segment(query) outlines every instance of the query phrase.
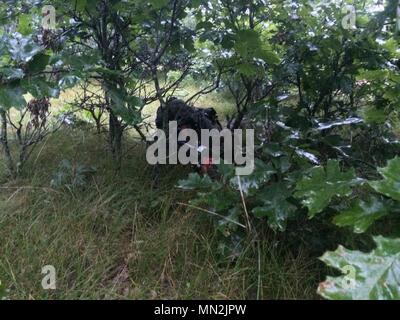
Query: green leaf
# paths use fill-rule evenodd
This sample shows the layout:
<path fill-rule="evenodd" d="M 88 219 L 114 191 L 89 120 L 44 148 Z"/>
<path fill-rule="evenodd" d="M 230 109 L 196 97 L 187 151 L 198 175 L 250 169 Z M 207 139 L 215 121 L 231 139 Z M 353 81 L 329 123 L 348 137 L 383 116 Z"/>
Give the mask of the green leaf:
<path fill-rule="evenodd" d="M 103 67 L 99 67 L 95 66 L 95 67 L 88 69 L 88 71 L 98 72 L 100 74 L 105 78 L 109 78 L 121 76 L 122 74 L 122 72 L 117 70 L 113 70 Z"/>
<path fill-rule="evenodd" d="M 200 189 L 212 190 L 210 189 L 213 185 L 213 181 L 210 178 L 209 176 L 200 176 L 199 174 L 195 173 L 190 173 L 187 179 L 181 180 L 179 180 L 177 186 L 182 189 L 187 190 L 191 190 Z"/>
<path fill-rule="evenodd" d="M 10 81 L 21 79 L 24 77 L 24 72 L 22 69 L 16 68 L 11 68 L 7 67 L 5 68 L 1 68 L 0 71 L 0 77 Z"/>
<path fill-rule="evenodd" d="M 60 92 L 60 91 L 57 87 L 53 87 L 46 79 L 45 77 L 36 77 L 33 81 L 26 79 L 25 78 L 22 82 L 21 80 L 21 86 L 23 86 L 26 90 L 28 92 L 33 96 L 36 98 L 51 97 L 58 97 Z"/>
<path fill-rule="evenodd" d="M 258 57 L 262 59 L 267 63 L 271 65 L 273 65 L 279 63 L 280 60 L 278 55 L 273 51 L 269 48 L 263 48 L 256 53 L 256 57 Z"/>
<path fill-rule="evenodd" d="M 8 44 L 8 50 L 11 55 L 12 59 L 18 62 L 28 62 L 37 54 L 43 49 L 30 38 L 18 37 L 15 38 L 9 39 Z"/>
<path fill-rule="evenodd" d="M 168 4 L 168 0 L 150 0 L 150 2 L 154 9 L 160 9 Z"/>
<path fill-rule="evenodd" d="M 217 227 L 220 232 L 226 237 L 228 237 L 235 233 L 237 230 L 240 223 L 241 210 L 236 207 L 229 209 L 226 219 L 222 219 L 218 220 L 218 225 Z"/>
<path fill-rule="evenodd" d="M 92 70 L 97 72 L 96 68 L 100 58 L 99 57 L 95 52 L 91 51 L 90 52 L 82 54 L 76 55 L 62 55 L 61 57 L 63 61 L 64 65 L 69 65 L 71 69 L 75 72 L 88 72 Z M 100 68 L 98 72 L 102 71 Z"/>
<path fill-rule="evenodd" d="M 0 87 L 0 108 L 7 110 L 13 107 L 18 108 L 16 109 L 21 109 L 26 106 L 26 101 L 24 97 L 23 98 L 24 91 L 21 87 L 12 85 L 6 85 Z"/>
<path fill-rule="evenodd" d="M 85 8 L 87 4 L 87 0 L 76 0 L 76 9 L 79 11 L 83 11 Z"/>
<path fill-rule="evenodd" d="M 30 35 L 32 32 L 32 27 L 31 22 L 32 18 L 30 14 L 20 14 L 18 20 L 18 26 L 17 31 L 23 35 L 26 36 Z"/>
<path fill-rule="evenodd" d="M 219 212 L 223 215 L 226 215 L 226 212 L 232 209 L 238 201 L 238 196 L 237 192 L 230 189 L 223 189 L 223 185 L 216 181 L 211 180 L 209 176 L 201 176 L 196 173 L 190 173 L 188 178 L 183 180 L 179 180 L 177 186 L 182 189 L 187 190 L 196 190 L 198 191 L 195 198 L 190 201 L 190 203 L 196 206 L 205 206 L 211 211 L 215 212 Z M 221 193 L 223 193 L 223 197 L 221 197 Z"/>
<path fill-rule="evenodd" d="M 79 82 L 80 78 L 75 75 L 65 75 L 60 79 L 58 84 L 60 88 L 61 89 L 65 89 L 70 88 L 74 86 Z"/>
<path fill-rule="evenodd" d="M 258 197 L 262 196 L 261 197 L 263 204 L 261 207 L 257 207 L 252 210 L 253 214 L 257 217 L 261 218 L 268 217 L 268 223 L 272 229 L 277 230 L 284 231 L 286 227 L 286 222 L 288 218 L 291 214 L 295 212 L 296 207 L 286 200 L 292 195 L 288 190 L 287 186 L 282 183 L 276 183 L 264 189 Z"/>
<path fill-rule="evenodd" d="M 196 30 L 200 30 L 203 29 L 208 30 L 212 29 L 214 25 L 211 22 L 207 21 L 202 21 L 198 23 L 197 22 L 196 29 Z"/>
<path fill-rule="evenodd" d="M 142 120 L 141 113 L 134 106 L 130 105 L 124 106 L 118 105 L 113 108 L 113 109 L 116 115 L 120 116 L 125 123 L 130 125 L 134 125 L 140 123 Z"/>
<path fill-rule="evenodd" d="M 262 51 L 262 44 L 259 35 L 256 31 L 248 29 L 249 30 L 241 30 L 236 33 L 235 38 L 235 50 L 243 57 L 247 57 L 251 58 L 256 56 L 256 52 Z"/>
<path fill-rule="evenodd" d="M 351 207 L 351 208 L 345 211 L 338 215 L 334 219 L 334 223 L 339 226 L 352 226 L 355 233 L 362 233 L 366 231 L 375 221 L 388 214 L 388 208 L 386 204 L 373 197 L 365 202 L 361 200 L 356 201 Z"/>
<path fill-rule="evenodd" d="M 377 82 L 382 82 L 387 78 L 388 74 L 388 70 L 386 70 L 382 69 L 384 70 L 369 70 L 360 72 L 360 79 L 365 80 Z"/>
<path fill-rule="evenodd" d="M 394 199 L 400 202 L 400 156 L 388 161 L 388 165 L 386 167 L 378 169 L 379 173 L 386 179 L 378 181 L 373 181 L 369 182 L 372 188 L 373 188 L 378 192 L 386 196 Z"/>
<path fill-rule="evenodd" d="M 255 166 L 254 170 L 251 175 L 244 176 L 240 177 L 233 175 L 230 180 L 230 185 L 238 191 L 242 191 L 245 195 L 250 196 L 257 196 L 259 192 L 263 185 L 270 181 L 272 175 L 276 174 L 277 172 L 271 164 L 268 164 L 261 160 L 256 157 L 254 162 Z M 240 180 L 240 185 L 238 184 Z"/>
<path fill-rule="evenodd" d="M 384 45 L 383 45 L 386 50 L 388 50 L 391 54 L 395 55 L 397 53 L 398 45 L 398 41 L 395 40 L 397 39 L 391 38 L 387 40 Z"/>
<path fill-rule="evenodd" d="M 239 72 L 244 75 L 247 76 L 249 76 L 256 75 L 258 70 L 259 70 L 256 65 L 249 63 L 243 63 L 237 66 Z"/>
<path fill-rule="evenodd" d="M 108 84 L 108 93 L 111 98 L 113 111 L 124 120 L 124 122 L 131 125 L 136 124 L 142 121 L 141 113 L 139 108 L 142 104 L 142 100 L 140 98 L 133 96 L 132 97 L 128 96 L 123 88 L 118 88 L 112 84 Z"/>
<path fill-rule="evenodd" d="M 183 42 L 184 48 L 190 52 L 194 52 L 195 50 L 194 42 L 192 38 L 190 37 L 191 38 L 186 38 Z"/>
<path fill-rule="evenodd" d="M 50 56 L 42 53 L 38 53 L 40 54 L 35 55 L 32 60 L 28 63 L 28 68 L 30 72 L 34 73 L 42 71 L 45 69 L 49 62 Z"/>
<path fill-rule="evenodd" d="M 299 181 L 296 187 L 297 192 L 294 194 L 298 198 L 304 198 L 302 202 L 309 210 L 309 215 L 311 218 L 322 211 L 327 206 L 328 206 L 334 196 L 342 197 L 351 195 L 352 190 L 350 187 L 354 184 L 356 177 L 354 169 L 352 169 L 346 172 L 341 172 L 339 166 L 339 162 L 335 160 L 329 160 L 326 169 L 320 166 L 315 167 L 311 169 L 310 174 Z"/>
<path fill-rule="evenodd" d="M 234 38 L 231 34 L 227 34 L 222 38 L 221 45 L 224 49 L 232 49 L 234 45 Z"/>
<path fill-rule="evenodd" d="M 51 181 L 51 186 L 57 188 L 66 188 L 72 191 L 73 189 L 80 188 L 84 187 L 88 182 L 88 178 L 96 172 L 96 168 L 91 166 L 87 166 L 83 164 L 77 163 L 72 163 L 67 159 L 63 159 L 60 163 L 57 171 L 53 174 L 53 178 Z"/>
<path fill-rule="evenodd" d="M 387 112 L 384 111 L 386 110 L 378 109 L 373 106 L 368 106 L 361 109 L 361 115 L 365 122 L 369 124 L 373 123 L 382 124 L 387 120 L 388 116 Z"/>
<path fill-rule="evenodd" d="M 326 252 L 320 259 L 328 265 L 342 271 L 346 275 L 334 278 L 330 277 L 319 285 L 318 293 L 327 299 L 340 300 L 400 300 L 400 239 L 390 239 L 379 236 L 373 238 L 378 247 L 370 253 L 348 250 L 341 246 L 334 252 Z"/>

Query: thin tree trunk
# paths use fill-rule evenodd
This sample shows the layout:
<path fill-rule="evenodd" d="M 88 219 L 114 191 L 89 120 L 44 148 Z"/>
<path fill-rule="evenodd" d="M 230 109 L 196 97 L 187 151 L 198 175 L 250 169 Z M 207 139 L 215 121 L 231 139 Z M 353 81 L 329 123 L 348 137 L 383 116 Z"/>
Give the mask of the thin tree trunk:
<path fill-rule="evenodd" d="M 4 156 L 5 158 L 7 168 L 10 174 L 14 179 L 16 175 L 14 164 L 9 146 L 8 141 L 7 124 L 7 120 L 6 111 L 2 109 L 0 109 L 0 139 Z"/>
<path fill-rule="evenodd" d="M 237 114 L 234 119 L 232 119 L 231 123 L 228 124 L 228 128 L 231 130 L 239 129 L 242 123 L 246 110 L 240 110 Z"/>
<path fill-rule="evenodd" d="M 122 144 L 123 128 L 120 122 L 117 117 L 112 110 L 110 110 L 109 115 L 109 136 L 110 148 L 118 170 L 121 166 L 122 156 Z"/>

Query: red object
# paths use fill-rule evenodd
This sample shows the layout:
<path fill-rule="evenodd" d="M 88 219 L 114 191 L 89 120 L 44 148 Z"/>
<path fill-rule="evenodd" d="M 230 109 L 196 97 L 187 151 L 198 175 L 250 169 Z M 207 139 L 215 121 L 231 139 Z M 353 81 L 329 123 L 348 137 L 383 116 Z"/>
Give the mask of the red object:
<path fill-rule="evenodd" d="M 205 159 L 203 163 L 201 165 L 201 171 L 204 173 L 208 173 L 206 172 L 210 169 L 213 164 L 213 160 L 210 156 L 209 158 Z"/>

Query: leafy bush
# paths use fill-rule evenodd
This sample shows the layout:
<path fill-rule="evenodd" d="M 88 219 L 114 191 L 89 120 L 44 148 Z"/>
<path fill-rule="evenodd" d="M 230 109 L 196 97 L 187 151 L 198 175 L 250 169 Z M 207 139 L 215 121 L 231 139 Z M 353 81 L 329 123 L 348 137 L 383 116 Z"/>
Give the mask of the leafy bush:
<path fill-rule="evenodd" d="M 311 168 L 291 189 L 290 184 L 283 182 L 272 182 L 265 176 L 270 174 L 272 178 L 276 172 L 263 168 L 261 176 L 257 170 L 252 176 L 244 178 L 230 177 L 222 168 L 223 176 L 220 182 L 213 182 L 207 177 L 191 174 L 187 180 L 180 180 L 178 187 L 188 190 L 198 190 L 196 198 L 191 204 L 206 206 L 207 210 L 219 219 L 219 225 L 229 226 L 230 232 L 223 232 L 224 236 L 237 237 L 236 231 L 238 225 L 244 227 L 246 219 L 240 212 L 241 201 L 237 194 L 239 187 L 235 179 L 243 179 L 241 187 L 246 195 L 247 209 L 259 218 L 265 217 L 270 227 L 275 230 L 284 231 L 288 220 L 298 218 L 302 213 L 302 206 L 307 207 L 310 220 L 323 212 L 326 216 L 327 209 L 332 212 L 341 211 L 340 207 L 346 207 L 337 202 L 348 198 L 348 207 L 333 217 L 333 223 L 341 227 L 350 227 L 357 233 L 363 233 L 376 221 L 388 215 L 397 214 L 400 210 L 399 192 L 400 178 L 399 171 L 400 157 L 389 161 L 388 166 L 379 170 L 385 180 L 367 181 L 357 179 L 354 171 L 341 172 L 337 161 L 329 160 L 326 168 L 319 166 Z M 400 252 L 399 239 L 390 239 L 376 236 L 377 249 L 368 254 L 345 249 L 341 247 L 335 252 L 328 252 L 320 259 L 329 265 L 344 271 L 348 268 L 354 268 L 354 274 L 350 285 L 344 284 L 348 279 L 348 275 L 337 279 L 331 278 L 320 284 L 318 292 L 326 298 L 342 299 L 346 298 L 363 299 L 398 299 L 400 292 Z M 368 185 L 387 197 L 382 197 L 370 191 L 364 196 L 367 200 L 356 199 L 352 191 L 357 192 L 357 188 L 368 188 Z M 296 198 L 302 199 L 300 203 L 296 202 Z M 225 197 L 218 197 L 222 192 Z"/>
<path fill-rule="evenodd" d="M 87 183 L 90 176 L 96 172 L 96 169 L 93 167 L 86 166 L 82 164 L 72 164 L 69 160 L 65 159 L 60 162 L 58 170 L 53 176 L 53 178 L 51 181 L 51 186 L 57 188 L 66 188 L 71 191 L 75 189 L 84 187 Z"/>
<path fill-rule="evenodd" d="M 399 237 L 395 231 L 396 215 L 399 211 L 400 169 L 398 157 L 394 158 L 400 151 L 398 140 L 398 93 L 400 88 L 398 39 L 392 31 L 383 30 L 383 24 L 396 18 L 396 1 L 390 1 L 381 13 L 366 18 L 366 29 L 349 31 L 341 27 L 341 8 L 335 3 L 317 2 L 312 6 L 303 2 L 299 5 L 276 2 L 273 13 L 257 2 L 252 9 L 254 25 L 245 23 L 246 17 L 234 11 L 225 10 L 223 2 L 218 9 L 223 15 L 212 10 L 208 11 L 210 19 L 229 21 L 235 27 L 219 38 L 215 35 L 222 33 L 218 28 L 205 22 L 202 26 L 208 30 L 208 38 L 220 51 L 231 50 L 231 55 L 221 54 L 219 63 L 235 64 L 237 68 L 228 70 L 228 78 L 224 79 L 237 103 L 237 114 L 231 123 L 234 129 L 241 125 L 256 130 L 256 171 L 249 177 L 234 177 L 231 171 L 220 168 L 221 179 L 213 184 L 207 179 L 193 175 L 178 184 L 180 188 L 197 190 L 196 199 L 191 201 L 214 213 L 214 217 L 224 221 L 235 211 L 235 223 L 245 226 L 247 233 L 259 238 L 259 233 L 253 232 L 255 224 L 260 230 L 264 217 L 270 228 L 284 232 L 292 221 L 300 221 L 305 216 L 321 223 L 330 222 L 359 234 L 374 235 L 370 230 L 384 220 L 389 227 L 385 234 Z M 321 260 L 345 273 L 348 267 L 355 272 L 350 286 L 346 284 L 347 278 L 330 279 L 320 285 L 319 293 L 328 299 L 395 299 L 399 297 L 400 283 L 398 240 L 374 236 L 378 248 L 367 254 L 340 248 L 335 252 L 326 253 Z M 267 13 L 271 14 L 269 30 L 254 27 Z M 331 20 L 330 24 L 320 23 L 324 19 Z M 386 167 L 375 170 L 389 161 Z M 377 180 L 380 173 L 384 180 Z"/>
<path fill-rule="evenodd" d="M 326 252 L 321 260 L 329 265 L 342 271 L 349 267 L 353 269 L 353 273 L 337 278 L 329 278 L 324 282 L 320 284 L 319 293 L 326 298 L 335 299 L 371 299 L 400 300 L 400 239 L 391 239 L 380 236 L 374 238 L 377 248 L 368 254 L 357 251 L 352 251 L 340 247 L 334 252 Z M 339 225 L 348 225 L 354 227 L 355 232 L 364 232 L 376 220 L 384 216 L 400 213 L 400 157 L 389 161 L 387 167 L 378 169 L 384 179 L 376 181 L 369 181 L 369 185 L 376 191 L 396 201 L 387 200 L 378 201 L 375 197 L 368 203 L 357 201 L 355 207 L 337 217 L 335 223 Z"/>

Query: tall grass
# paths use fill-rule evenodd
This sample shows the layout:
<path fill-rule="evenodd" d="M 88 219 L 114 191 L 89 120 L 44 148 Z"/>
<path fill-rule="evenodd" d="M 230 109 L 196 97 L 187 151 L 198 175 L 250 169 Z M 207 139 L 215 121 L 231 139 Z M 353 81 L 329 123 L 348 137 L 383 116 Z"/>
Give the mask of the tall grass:
<path fill-rule="evenodd" d="M 166 166 L 156 169 L 145 162 L 145 145 L 136 142 L 133 135 L 125 135 L 125 155 L 122 169 L 117 172 L 107 149 L 104 136 L 96 134 L 86 127 L 64 129 L 46 138 L 37 148 L 26 167 L 23 175 L 17 181 L 7 182 L 4 178 L 4 163 L 0 161 L 0 279 L 9 291 L 8 297 L 12 299 L 184 299 L 242 299 L 315 298 L 316 278 L 316 265 L 302 246 L 294 251 L 281 245 L 273 233 L 256 242 L 250 236 L 246 240 L 238 257 L 229 263 L 221 259 L 217 249 L 221 240 L 211 217 L 178 204 L 190 202 L 191 194 L 180 192 L 175 186 L 178 180 L 187 176 L 190 169 L 182 166 Z M 64 158 L 76 166 L 80 164 L 96 167 L 96 173 L 89 177 L 84 187 L 70 188 L 55 188 L 50 183 Z M 222 120 L 233 111 L 233 103 L 221 93 L 211 93 L 197 100 L 195 105 L 215 108 Z M 42 278 L 41 269 L 47 265 L 53 265 L 57 273 L 57 290 L 44 290 L 41 285 Z M 74 88 L 61 94 L 60 99 L 52 99 L 52 108 L 56 113 L 74 100 L 78 93 Z M 199 85 L 189 78 L 174 96 L 185 99 L 201 89 Z M 153 103 L 145 108 L 143 115 L 150 123 L 159 104 Z"/>
<path fill-rule="evenodd" d="M 144 146 L 131 140 L 126 140 L 127 152 L 121 171 L 116 172 L 109 154 L 105 148 L 104 138 L 89 131 L 64 129 L 44 141 L 25 169 L 24 175 L 16 181 L 2 183 L 0 187 L 0 278 L 9 291 L 9 299 L 143 299 L 170 298 L 174 299 L 223 298 L 231 299 L 314 298 L 316 283 L 313 273 L 313 264 L 307 255 L 307 251 L 300 249 L 294 253 L 274 244 L 273 237 L 256 243 L 249 239 L 245 244 L 242 252 L 236 260 L 230 263 L 223 263 L 217 253 L 219 240 L 210 216 L 188 209 L 177 203 L 190 201 L 190 194 L 179 192 L 175 187 L 177 180 L 187 175 L 188 167 L 162 167 L 158 172 L 146 163 Z M 84 187 L 73 189 L 53 188 L 50 182 L 62 159 L 69 159 L 72 163 L 95 166 L 97 170 Z M 57 290 L 44 290 L 41 285 L 42 277 L 41 270 L 44 265 L 54 265 L 57 273 Z"/>

